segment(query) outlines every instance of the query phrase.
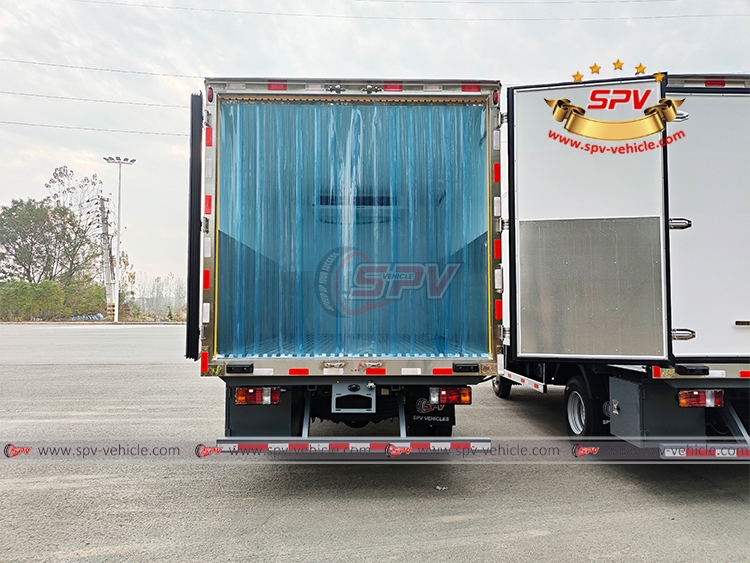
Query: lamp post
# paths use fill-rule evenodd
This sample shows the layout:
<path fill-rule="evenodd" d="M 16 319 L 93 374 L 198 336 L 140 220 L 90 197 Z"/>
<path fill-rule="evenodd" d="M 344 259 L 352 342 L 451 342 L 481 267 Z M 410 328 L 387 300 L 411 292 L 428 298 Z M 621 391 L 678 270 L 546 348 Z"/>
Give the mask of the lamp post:
<path fill-rule="evenodd" d="M 131 165 L 135 163 L 135 159 L 131 159 L 125 158 L 121 159 L 119 155 L 114 157 L 102 157 L 109 164 L 118 164 L 118 194 L 117 217 L 117 239 L 116 244 L 115 279 L 114 298 L 115 302 L 114 315 L 114 322 L 119 323 L 119 293 L 120 271 L 120 245 L 121 223 L 121 180 L 122 176 L 121 172 L 123 164 L 127 165 Z"/>

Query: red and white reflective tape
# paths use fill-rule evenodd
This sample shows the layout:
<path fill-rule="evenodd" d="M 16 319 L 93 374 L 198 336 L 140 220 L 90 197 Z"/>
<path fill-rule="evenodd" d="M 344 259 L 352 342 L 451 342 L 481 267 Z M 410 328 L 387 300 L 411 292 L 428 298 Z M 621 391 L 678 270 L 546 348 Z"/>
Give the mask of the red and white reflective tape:
<path fill-rule="evenodd" d="M 344 442 L 319 442 L 307 441 L 285 442 L 241 442 L 220 444 L 222 452 L 240 451 L 306 453 L 333 453 L 337 452 L 358 453 L 385 453 L 391 448 L 395 448 L 405 453 L 417 453 L 463 451 L 472 451 L 477 452 L 488 451 L 491 446 L 490 441 L 403 441 L 398 439 L 393 441 L 361 442 L 356 441 Z"/>
<path fill-rule="evenodd" d="M 543 393 L 547 393 L 547 385 L 530 378 L 516 374 L 512 372 L 506 370 L 500 376 L 511 380 L 519 384 L 533 389 Z"/>

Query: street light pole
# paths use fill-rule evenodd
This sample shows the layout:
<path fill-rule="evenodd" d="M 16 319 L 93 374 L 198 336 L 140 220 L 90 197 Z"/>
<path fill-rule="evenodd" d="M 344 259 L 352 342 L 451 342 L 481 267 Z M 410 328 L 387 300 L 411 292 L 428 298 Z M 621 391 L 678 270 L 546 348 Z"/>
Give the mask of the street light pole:
<path fill-rule="evenodd" d="M 119 323 L 119 295 L 120 273 L 120 252 L 121 226 L 121 190 L 122 164 L 131 165 L 135 163 L 135 159 L 130 159 L 126 158 L 122 159 L 118 156 L 114 157 L 102 157 L 109 164 L 118 164 L 118 195 L 117 218 L 117 235 L 116 246 L 115 269 L 116 270 L 115 277 L 114 298 L 115 302 L 114 313 L 114 322 Z"/>

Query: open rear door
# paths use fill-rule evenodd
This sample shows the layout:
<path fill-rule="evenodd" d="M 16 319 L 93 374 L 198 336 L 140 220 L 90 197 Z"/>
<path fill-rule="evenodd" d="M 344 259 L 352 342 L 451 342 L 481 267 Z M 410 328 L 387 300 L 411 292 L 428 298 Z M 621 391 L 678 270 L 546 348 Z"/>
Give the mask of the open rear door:
<path fill-rule="evenodd" d="M 187 306 L 186 347 L 185 358 L 199 360 L 200 332 L 200 300 L 201 296 L 200 275 L 202 258 L 201 251 L 201 224 L 202 158 L 203 106 L 202 94 L 192 94 L 191 100 L 190 161 L 189 194 L 188 247 Z"/>
<path fill-rule="evenodd" d="M 508 98 L 509 148 L 510 274 L 511 358 L 529 361 L 592 361 L 622 364 L 630 363 L 667 362 L 671 357 L 669 285 L 665 119 L 674 119 L 676 108 L 669 102 L 659 102 L 664 97 L 662 83 L 648 77 L 509 88 Z"/>
<path fill-rule="evenodd" d="M 750 357 L 750 75 L 714 76 L 688 75 L 670 76 L 666 89 L 669 98 L 684 99 L 682 120 L 668 124 L 667 132 L 671 140 L 668 161 L 670 173 L 670 211 L 673 231 L 671 235 L 672 321 L 675 328 L 686 335 L 674 344 L 674 352 L 678 361 L 686 363 L 748 363 Z"/>

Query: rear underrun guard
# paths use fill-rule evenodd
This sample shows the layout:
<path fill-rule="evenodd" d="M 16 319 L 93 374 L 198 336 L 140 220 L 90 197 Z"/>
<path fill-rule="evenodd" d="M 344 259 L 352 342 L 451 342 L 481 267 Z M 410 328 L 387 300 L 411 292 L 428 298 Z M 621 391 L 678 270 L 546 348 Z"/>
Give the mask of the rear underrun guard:
<path fill-rule="evenodd" d="M 297 461 L 302 460 L 329 461 L 363 461 L 384 460 L 396 458 L 419 460 L 443 459 L 447 457 L 466 456 L 480 456 L 490 451 L 491 443 L 490 438 L 421 438 L 407 439 L 396 437 L 371 437 L 338 439 L 334 440 L 326 438 L 292 438 L 233 437 L 217 439 L 217 444 L 223 454 L 231 456 L 245 456 L 252 459 L 264 458 L 268 461 Z"/>

